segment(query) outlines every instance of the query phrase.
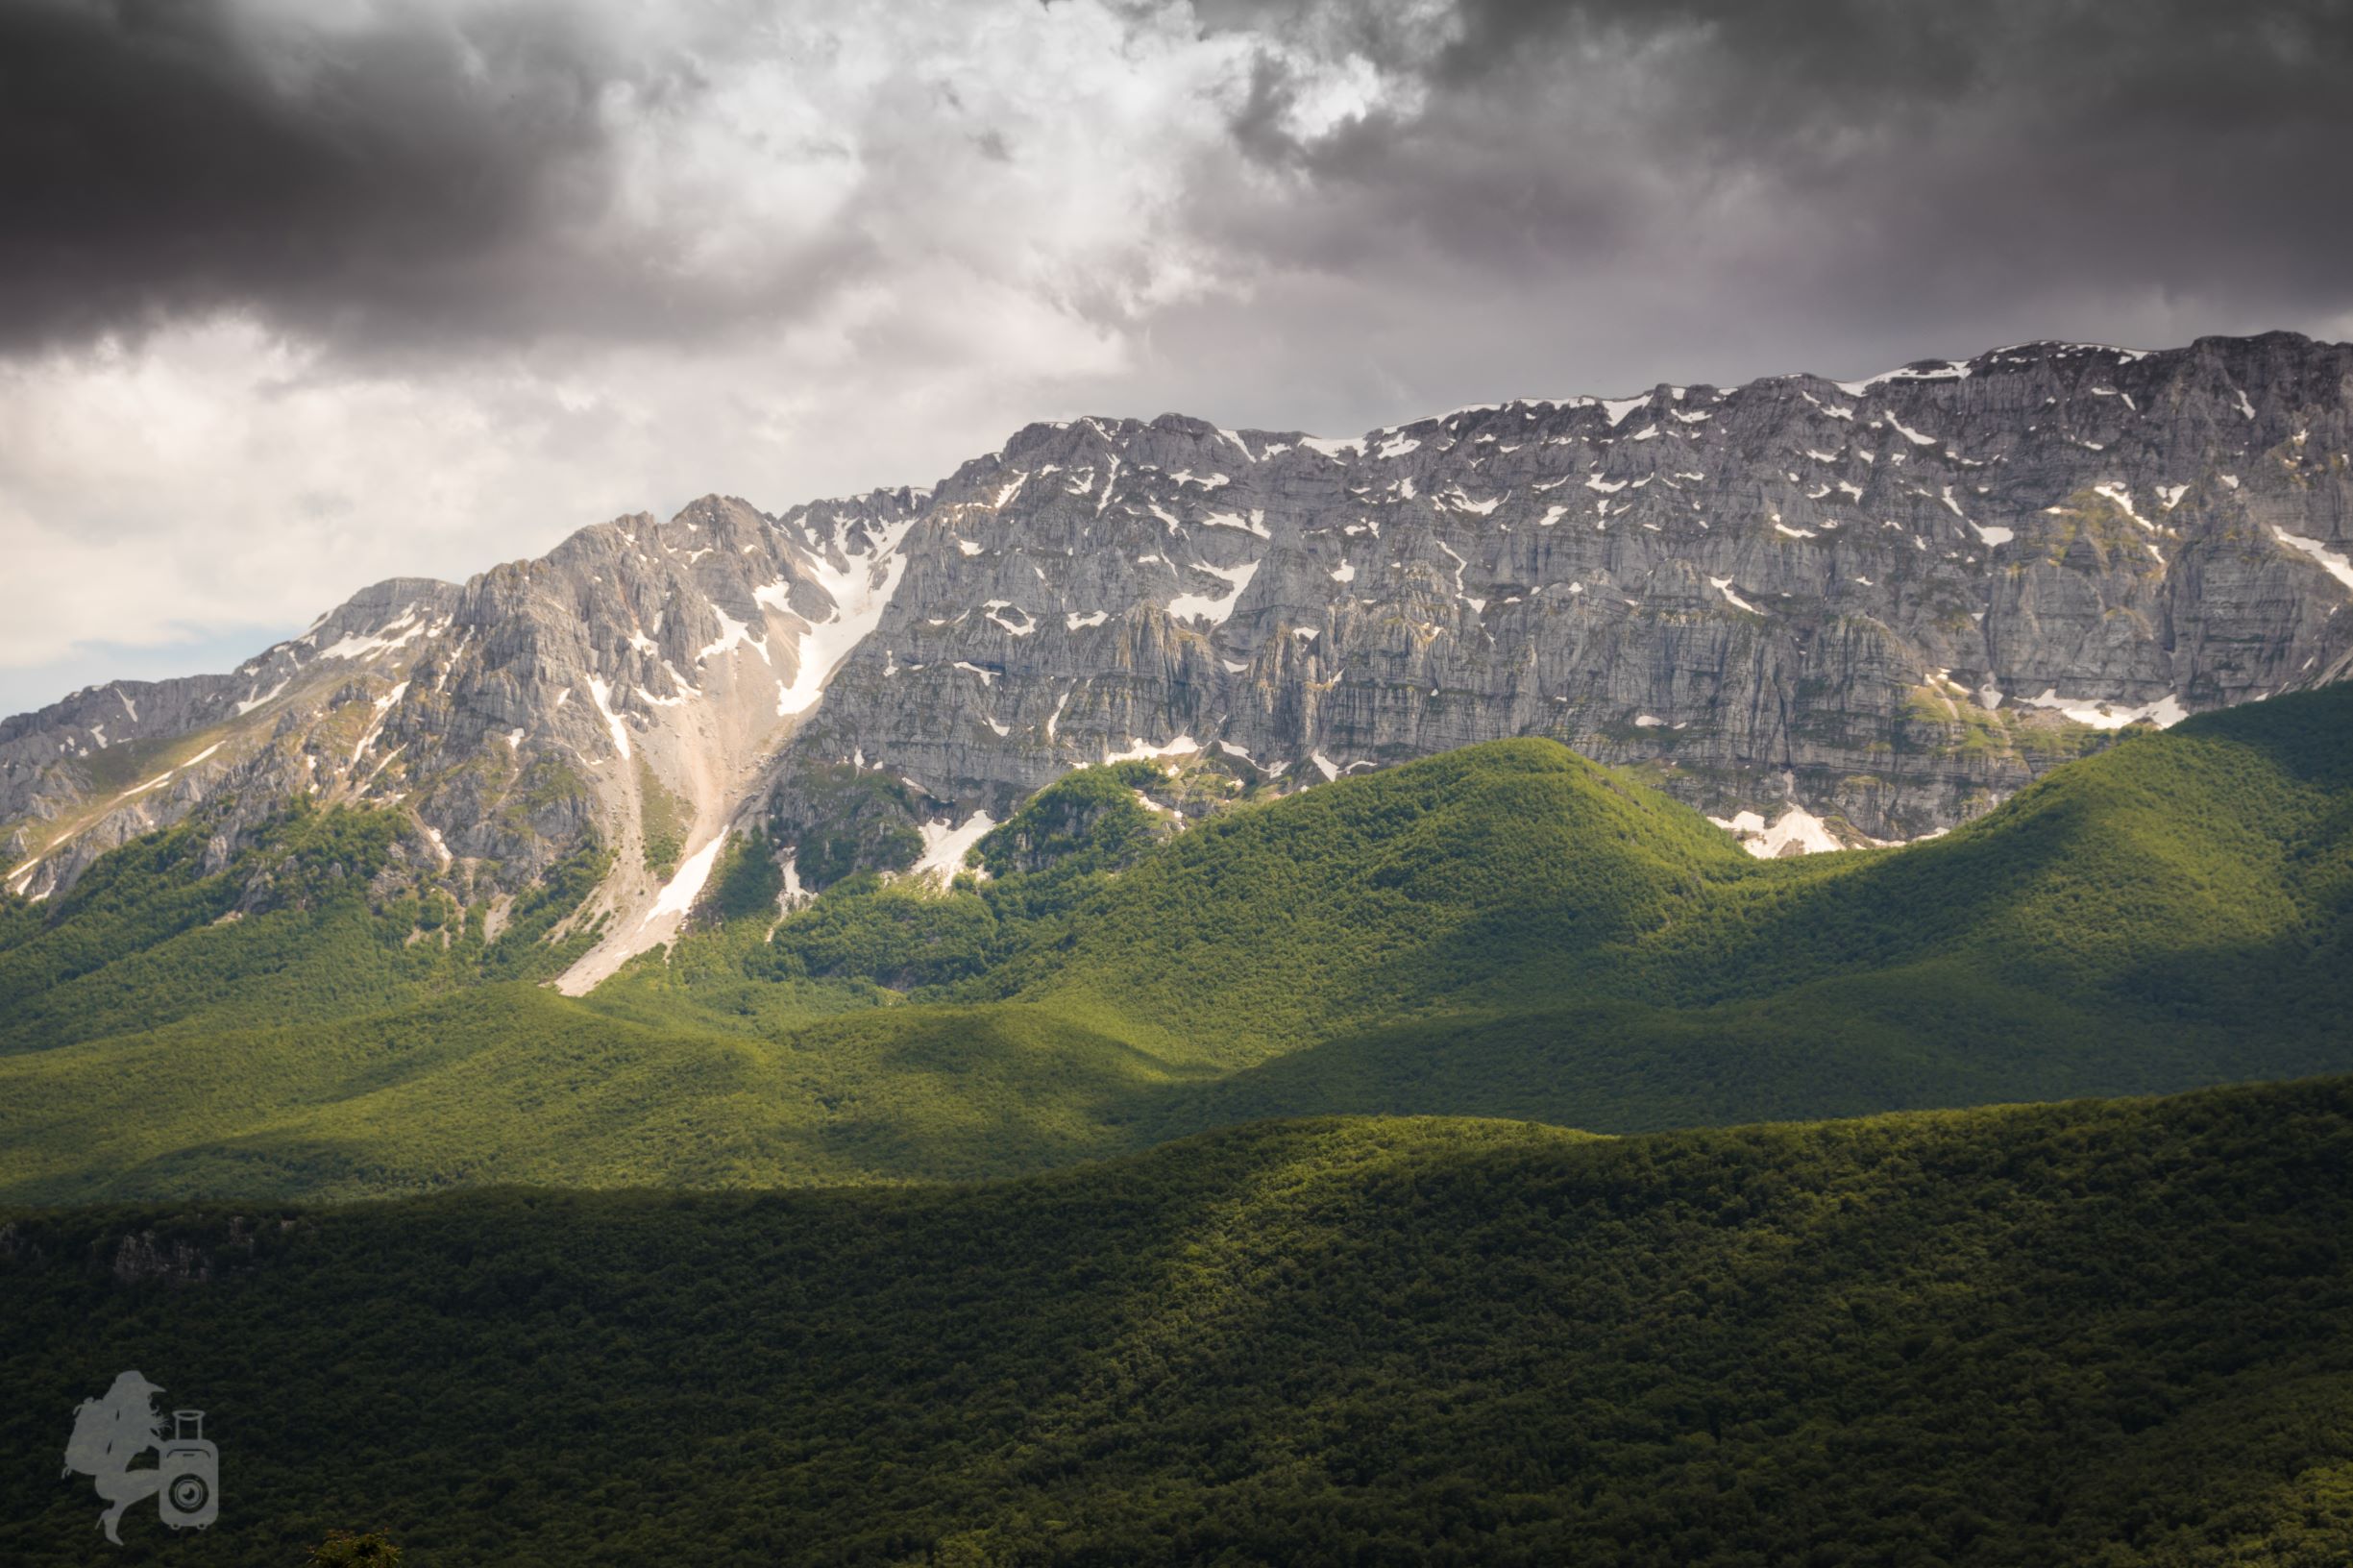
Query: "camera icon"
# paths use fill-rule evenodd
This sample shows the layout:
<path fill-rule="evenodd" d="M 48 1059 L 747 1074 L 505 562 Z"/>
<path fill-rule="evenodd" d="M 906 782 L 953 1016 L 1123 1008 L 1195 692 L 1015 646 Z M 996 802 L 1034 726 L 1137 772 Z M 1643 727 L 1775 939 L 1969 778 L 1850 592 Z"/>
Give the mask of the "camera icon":
<path fill-rule="evenodd" d="M 159 1508 L 161 1522 L 174 1529 L 206 1528 L 215 1521 L 218 1509 L 218 1458 L 216 1446 L 202 1437 L 203 1410 L 174 1410 L 174 1433 L 161 1445 L 159 1457 Z"/>

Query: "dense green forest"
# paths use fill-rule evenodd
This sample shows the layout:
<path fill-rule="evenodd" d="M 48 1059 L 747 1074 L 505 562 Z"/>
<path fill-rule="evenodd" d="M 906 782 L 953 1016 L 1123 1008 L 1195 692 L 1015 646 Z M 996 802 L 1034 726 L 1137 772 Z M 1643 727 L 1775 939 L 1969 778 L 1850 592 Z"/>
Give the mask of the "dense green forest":
<path fill-rule="evenodd" d="M 2032 1565 L 2331 1568 L 2353 1558 L 2353 1081 L 2335 1079 L 2189 1095 L 1601 1139 L 1521 1122 L 1368 1118 L 1261 1124 L 1036 1178 L 952 1188 L 721 1194 L 495 1189 L 331 1209 L 181 1205 L 0 1214 L 0 1559 L 28 1566 L 92 1561 L 97 1498 L 55 1468 L 74 1406 L 133 1366 L 208 1416 L 222 1456 L 224 1508 L 209 1533 L 168 1540 L 151 1509 L 130 1516 L 124 1561 L 292 1564 L 331 1528 L 387 1531 L 416 1564 L 1477 1563 Z"/>
<path fill-rule="evenodd" d="M 1215 813 L 1182 831 L 1142 793 L 1169 782 L 1147 763 L 1082 772 L 1050 788 L 977 846 L 978 870 L 944 892 L 848 867 L 816 903 L 778 919 L 771 846 L 754 834 L 721 864 L 692 932 L 576 1002 L 535 987 L 589 937 L 563 924 L 604 865 L 584 853 L 490 940 L 480 908 L 364 896 L 392 830 L 386 813 L 294 811 L 232 869 L 208 877 L 173 832 L 114 852 L 59 905 L 0 910 L 0 1199 L 369 1195 L 497 1181 L 715 1187 L 965 1178 L 1030 1171 L 1262 1116 L 1340 1113 L 1502 1115 L 1612 1132 L 2118 1093 L 2353 1068 L 2353 688 L 2338 687 L 2205 716 L 2063 768 L 1983 820 L 1914 847 L 1757 863 L 1686 807 L 1546 741 L 1499 742 Z"/>

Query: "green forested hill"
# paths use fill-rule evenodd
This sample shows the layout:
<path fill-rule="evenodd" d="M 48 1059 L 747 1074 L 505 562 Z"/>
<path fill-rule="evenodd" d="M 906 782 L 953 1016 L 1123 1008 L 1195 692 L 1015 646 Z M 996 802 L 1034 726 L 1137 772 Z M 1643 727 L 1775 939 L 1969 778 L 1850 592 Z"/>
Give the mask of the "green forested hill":
<path fill-rule="evenodd" d="M 151 1508 L 131 1515 L 124 1561 L 288 1563 L 331 1527 L 386 1527 L 424 1567 L 566 1563 L 1561 1563 L 2335 1568 L 2353 1552 L 2353 1090 L 2338 1079 L 2122 1101 L 1599 1139 L 1522 1123 L 1369 1119 L 1258 1125 L 1024 1181 L 945 1188 L 718 1195 L 496 1190 L 333 1209 L 179 1206 L 0 1214 L 0 1560 L 31 1566 L 92 1561 L 97 1499 L 55 1471 L 73 1406 L 132 1366 L 210 1415 L 226 1501 L 212 1531 L 166 1541 Z"/>
<path fill-rule="evenodd" d="M 1630 943 L 1704 903 L 1709 894 L 1753 874 L 1758 864 L 1695 812 L 1545 740 L 1485 744 L 1209 820 L 1095 892 L 1070 919 L 1067 942 L 1038 945 L 1001 964 L 977 986 L 1111 1014 L 1164 1033 L 1203 1060 L 1230 1066 L 1409 1016 L 1533 989 L 1552 994 L 1572 978 L 1603 971 Z"/>
<path fill-rule="evenodd" d="M 493 944 L 475 912 L 372 909 L 332 868 L 373 852 L 370 821 L 297 815 L 265 846 L 301 897 L 223 925 L 233 878 L 197 878 L 166 837 L 119 851 L 61 907 L 0 913 L 0 1200 L 55 1201 L 204 1193 L 353 1195 L 496 1181 L 718 1186 L 973 1177 L 1036 1169 L 1264 1115 L 1476 1114 L 1613 1131 L 2119 1093 L 2353 1068 L 2353 688 L 2338 687 L 2202 717 L 2059 770 L 1986 819 L 1914 847 L 1759 864 L 1682 806 L 1545 741 L 1499 742 L 1226 811 L 1173 836 L 1136 796 L 1140 764 L 1072 775 L 981 846 L 995 877 L 941 894 L 853 876 L 778 924 L 756 842 L 723 868 L 703 928 L 576 1003 L 519 983 L 561 956 L 535 941 L 570 904 L 555 896 Z"/>
<path fill-rule="evenodd" d="M 1900 997 L 1944 993 L 1958 977 L 1998 1016 L 2031 995 L 2060 1037 L 2209 1028 L 2267 1042 L 2342 1036 L 2353 953 L 2353 688 L 2339 688 L 2209 716 L 2061 770 L 1992 816 L 1901 852 L 1838 854 L 1758 865 L 1676 804 L 1541 741 L 1485 746 L 1213 821 L 1184 837 L 1100 894 L 1031 994 L 1081 992 L 1117 1010 L 1205 1033 L 1219 1024 L 1287 1047 L 1421 1013 L 1619 1001 L 1687 1011 L 1783 999 L 1819 1020 L 1898 1007 L 1906 1027 L 1932 1040 L 1937 1031 Z"/>
<path fill-rule="evenodd" d="M 54 907 L 0 899 L 0 1057 L 129 1033 L 232 1029 L 259 1020 L 316 1022 L 386 1008 L 455 988 L 502 979 L 553 974 L 587 940 L 541 943 L 603 872 L 603 856 L 591 849 L 555 868 L 539 891 L 514 908 L 509 941 L 487 944 L 481 910 L 462 911 L 445 894 L 372 886 L 387 868 L 403 821 L 380 808 L 320 810 L 299 798 L 260 829 L 257 843 L 216 870 L 206 870 L 204 835 L 190 822 L 159 832 L 105 855 Z"/>

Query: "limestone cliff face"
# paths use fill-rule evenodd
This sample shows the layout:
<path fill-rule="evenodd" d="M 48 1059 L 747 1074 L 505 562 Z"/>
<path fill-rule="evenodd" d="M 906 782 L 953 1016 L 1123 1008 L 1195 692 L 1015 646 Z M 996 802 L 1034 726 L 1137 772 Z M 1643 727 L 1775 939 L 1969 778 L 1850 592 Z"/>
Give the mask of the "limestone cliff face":
<path fill-rule="evenodd" d="M 1500 736 L 1541 733 L 1625 766 L 1750 834 L 1753 847 L 1909 838 L 1949 826 L 2118 730 L 2343 676 L 2353 668 L 2353 349 L 2277 333 L 2155 353 L 2038 343 L 1843 384 L 1809 377 L 1482 407 L 1341 440 L 1218 428 L 1181 416 L 1032 426 L 937 485 L 766 513 L 723 498 L 581 529 L 543 559 L 499 566 L 466 583 L 380 583 L 228 675 L 98 687 L 0 725 L 0 857 L 11 892 L 53 894 L 113 844 L 198 812 L 221 854 L 292 793 L 395 804 L 412 815 L 418 872 L 511 895 L 593 829 L 617 859 L 598 907 L 613 936 L 573 982 L 584 985 L 674 926 L 684 896 L 642 843 L 653 805 L 676 817 L 688 882 L 733 821 L 805 828 L 841 803 L 845 778 L 881 774 L 926 842 L 1106 757 L 1197 750 L 1300 783 Z"/>
<path fill-rule="evenodd" d="M 1216 428 L 1180 417 L 1033 427 L 942 484 L 905 540 L 910 566 L 874 636 L 853 652 L 790 752 L 813 760 L 888 762 L 942 799 L 994 812 L 1071 766 L 1185 741 L 1311 778 L 1504 735 L 1547 733 L 1602 761 L 1645 767 L 1669 790 L 1723 818 L 1747 809 L 1771 821 L 1795 804 L 1862 836 L 1900 840 L 1951 825 L 2136 718 L 2157 723 L 2342 674 L 2353 641 L 2348 408 L 2353 351 L 2280 334 L 2154 354 L 2041 343 L 1843 384 L 1799 375 L 1732 388 L 1662 386 L 1642 397 L 1478 407 L 1341 442 Z"/>

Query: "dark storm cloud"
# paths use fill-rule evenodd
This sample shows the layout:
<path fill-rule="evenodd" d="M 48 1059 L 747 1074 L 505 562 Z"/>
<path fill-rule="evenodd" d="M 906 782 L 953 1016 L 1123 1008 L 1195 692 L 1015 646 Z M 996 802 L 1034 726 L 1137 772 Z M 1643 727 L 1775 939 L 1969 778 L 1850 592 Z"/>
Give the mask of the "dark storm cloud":
<path fill-rule="evenodd" d="M 1973 6 L 1905 0 L 1468 0 L 1441 13 L 1414 5 L 1219 4 L 1204 9 L 1210 25 L 1256 30 L 1314 50 L 1354 49 L 1425 90 L 1410 110 L 1380 110 L 1320 135 L 1286 131 L 1295 54 L 1268 51 L 1233 134 L 1244 152 L 1300 182 L 1279 222 L 1235 213 L 1256 243 L 1319 268 L 1416 246 L 1504 276 L 1631 274 L 1682 266 L 1720 286 L 1719 308 L 1911 310 L 1918 322 L 1972 318 L 2032 294 L 2079 307 L 2088 296 L 2198 298 L 2227 315 L 2340 313 L 2353 303 L 2353 207 L 2339 198 L 2353 142 L 2353 7 L 2333 0 L 2239 5 L 2189 0 L 2009 0 Z"/>
<path fill-rule="evenodd" d="M 597 62 L 551 18 L 525 12 L 469 37 L 419 22 L 378 25 L 301 59 L 269 48 L 215 0 L 16 0 L 0 8 L 0 333 L 12 341 L 66 339 L 221 305 L 265 302 L 297 315 L 367 306 L 386 298 L 458 308 L 497 267 L 502 252 L 582 199 L 598 180 Z"/>
<path fill-rule="evenodd" d="M 596 233 L 613 191 L 617 150 L 600 101 L 624 87 L 640 112 L 690 111 L 699 85 L 691 59 L 647 55 L 601 28 L 594 8 L 533 4 L 454 10 L 386 5 L 339 23 L 288 7 L 267 16 L 231 0 L 0 0 L 0 349 L 67 343 L 223 307 L 253 307 L 277 324 L 342 342 L 526 336 L 548 331 L 628 335 L 690 332 L 764 306 L 785 279 L 683 285 L 658 248 Z"/>

